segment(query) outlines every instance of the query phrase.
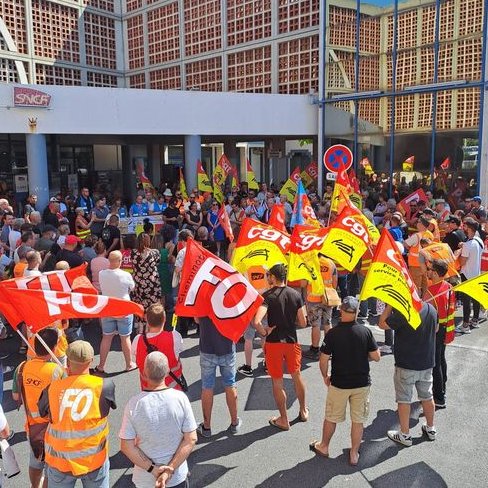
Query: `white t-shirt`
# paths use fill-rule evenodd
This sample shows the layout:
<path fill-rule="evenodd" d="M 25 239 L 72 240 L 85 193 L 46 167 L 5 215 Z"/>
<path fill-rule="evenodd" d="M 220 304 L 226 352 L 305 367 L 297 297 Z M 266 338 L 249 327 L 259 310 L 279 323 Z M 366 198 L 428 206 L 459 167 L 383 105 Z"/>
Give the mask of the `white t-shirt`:
<path fill-rule="evenodd" d="M 107 269 L 99 271 L 99 283 L 102 295 L 128 300 L 130 300 L 129 292 L 135 287 L 135 284 L 131 274 L 124 271 L 118 268 L 119 269 Z"/>
<path fill-rule="evenodd" d="M 484 246 L 482 241 L 477 235 L 474 238 L 467 241 L 463 244 L 461 254 L 462 257 L 466 257 L 467 259 L 466 263 L 461 267 L 461 273 L 468 279 L 470 279 L 479 276 L 481 269 L 481 256 Z"/>
<path fill-rule="evenodd" d="M 31 269 L 25 268 L 23 275 L 25 277 L 41 276 L 43 274 L 37 269 Z"/>
<path fill-rule="evenodd" d="M 183 340 L 181 335 L 178 331 L 174 330 L 172 331 L 173 337 L 173 347 L 174 353 L 176 358 L 178 358 L 183 350 Z M 144 340 L 141 338 L 141 334 L 137 334 L 133 340 L 131 347 L 131 359 L 135 364 L 136 359 L 138 344 L 139 340 Z M 147 338 L 149 339 L 157 336 L 160 332 L 158 333 L 147 333 Z"/>
<path fill-rule="evenodd" d="M 21 238 L 21 234 L 19 231 L 11 230 L 9 234 L 10 259 L 14 257 L 14 253 L 17 247 L 17 241 Z"/>
<path fill-rule="evenodd" d="M 7 424 L 7 420 L 4 414 L 4 412 L 2 407 L 0 404 L 0 431 L 2 431 L 6 428 Z"/>
<path fill-rule="evenodd" d="M 197 426 L 189 400 L 183 392 L 169 388 L 159 391 L 144 391 L 130 399 L 126 405 L 119 435 L 121 439 L 128 440 L 137 439 L 139 449 L 156 464 L 166 465 L 171 461 L 183 438 L 183 434 L 195 431 Z M 139 488 L 155 488 L 155 476 L 139 467 L 135 466 L 133 472 L 133 483 Z M 182 483 L 188 475 L 188 466 L 186 460 L 175 471 L 166 486 L 171 487 Z"/>

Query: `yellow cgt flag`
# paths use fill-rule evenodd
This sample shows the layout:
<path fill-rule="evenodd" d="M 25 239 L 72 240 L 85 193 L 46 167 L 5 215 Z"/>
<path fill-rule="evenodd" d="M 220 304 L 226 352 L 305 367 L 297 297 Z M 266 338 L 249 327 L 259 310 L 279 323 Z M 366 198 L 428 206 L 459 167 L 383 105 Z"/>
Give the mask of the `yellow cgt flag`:
<path fill-rule="evenodd" d="M 197 168 L 197 176 L 198 190 L 202 192 L 213 192 L 213 189 L 209 178 L 205 171 L 201 162 L 202 161 L 198 161 Z"/>
<path fill-rule="evenodd" d="M 411 327 L 417 329 L 421 322 L 420 311 L 422 307 L 422 303 L 402 256 L 391 235 L 387 229 L 383 229 L 380 240 L 376 248 L 371 265 L 366 275 L 360 295 L 361 301 L 374 297 L 390 305 L 405 317 Z"/>
<path fill-rule="evenodd" d="M 180 168 L 179 173 L 179 183 L 180 191 L 182 195 L 182 197 L 186 200 L 188 199 L 188 195 L 184 178 L 182 168 Z"/>
<path fill-rule="evenodd" d="M 488 308 L 488 273 L 484 273 L 479 276 L 466 281 L 454 287 L 453 290 L 457 292 L 461 292 L 467 294 L 475 300 L 479 302 L 484 309 Z"/>
<path fill-rule="evenodd" d="M 253 190 L 259 190 L 259 185 L 256 179 L 255 174 L 249 160 L 247 160 L 246 176 L 246 180 L 248 184 L 248 189 Z"/>
<path fill-rule="evenodd" d="M 300 177 L 300 168 L 297 166 L 291 174 L 290 176 L 283 186 L 280 191 L 280 195 L 285 194 L 289 203 L 293 204 L 297 193 L 297 187 L 298 181 Z"/>

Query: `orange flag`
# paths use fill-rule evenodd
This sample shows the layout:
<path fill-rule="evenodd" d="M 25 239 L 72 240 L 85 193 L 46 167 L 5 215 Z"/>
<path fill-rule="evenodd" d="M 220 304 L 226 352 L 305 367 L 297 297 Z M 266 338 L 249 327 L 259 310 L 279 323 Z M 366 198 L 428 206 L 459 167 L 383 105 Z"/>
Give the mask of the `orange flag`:
<path fill-rule="evenodd" d="M 285 224 L 285 212 L 283 204 L 275 204 L 272 208 L 268 222 L 268 224 L 277 229 L 283 232 L 287 232 Z"/>
<path fill-rule="evenodd" d="M 229 240 L 231 243 L 234 239 L 234 237 L 229 217 L 228 215 L 224 204 L 222 204 L 220 208 L 217 216 L 220 223 L 220 224 L 224 230 L 226 236 Z"/>

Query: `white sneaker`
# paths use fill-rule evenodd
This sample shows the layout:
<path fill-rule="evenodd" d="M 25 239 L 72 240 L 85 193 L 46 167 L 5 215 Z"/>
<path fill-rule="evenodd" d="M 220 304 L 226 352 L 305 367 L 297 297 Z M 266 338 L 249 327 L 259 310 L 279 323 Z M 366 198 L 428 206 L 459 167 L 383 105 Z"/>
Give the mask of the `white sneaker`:
<path fill-rule="evenodd" d="M 430 441 L 434 441 L 436 438 L 436 431 L 435 427 L 429 427 L 425 424 L 423 425 L 422 426 L 422 432 L 427 436 Z"/>
<path fill-rule="evenodd" d="M 471 329 L 469 324 L 464 324 L 460 327 L 459 331 L 463 334 L 469 334 L 471 333 Z"/>
<path fill-rule="evenodd" d="M 379 347 L 379 350 L 381 354 L 392 354 L 392 347 L 387 345 L 383 345 Z"/>
<path fill-rule="evenodd" d="M 400 431 L 394 430 L 392 430 L 387 432 L 388 437 L 393 441 L 403 445 L 407 447 L 411 447 L 412 445 L 412 438 L 410 435 L 406 435 L 404 434 Z"/>

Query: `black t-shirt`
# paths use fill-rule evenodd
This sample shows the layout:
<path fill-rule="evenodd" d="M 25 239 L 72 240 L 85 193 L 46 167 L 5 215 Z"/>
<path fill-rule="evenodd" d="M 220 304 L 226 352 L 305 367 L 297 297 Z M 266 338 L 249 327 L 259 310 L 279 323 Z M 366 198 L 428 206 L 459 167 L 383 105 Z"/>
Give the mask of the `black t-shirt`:
<path fill-rule="evenodd" d="M 180 213 L 179 209 L 170 207 L 168 207 L 163 211 L 163 215 L 167 218 L 173 218 L 177 217 L 181 214 Z M 174 227 L 178 228 L 178 221 L 168 221 L 167 224 L 171 225 Z"/>
<path fill-rule="evenodd" d="M 334 387 L 345 389 L 366 387 L 371 384 L 369 361 L 369 352 L 373 352 L 379 349 L 370 329 L 363 325 L 352 322 L 340 322 L 337 326 L 331 329 L 326 335 L 320 349 L 322 353 L 332 356 L 331 360 L 332 364 L 331 383 Z"/>
<path fill-rule="evenodd" d="M 461 229 L 457 229 L 453 231 L 448 233 L 447 233 L 443 240 L 444 243 L 448 244 L 452 251 L 454 252 L 459 249 L 459 244 L 460 242 L 464 242 L 467 240 L 466 236 L 462 230 Z"/>
<path fill-rule="evenodd" d="M 217 356 L 223 356 L 235 352 L 235 345 L 231 340 L 221 335 L 209 317 L 203 317 L 199 319 L 199 345 L 201 353 L 209 354 L 213 354 Z"/>
<path fill-rule="evenodd" d="M 395 331 L 395 341 L 394 348 L 395 366 L 410 370 L 421 371 L 433 368 L 435 363 L 435 341 L 436 329 L 438 318 L 437 313 L 432 305 L 424 302 L 420 313 L 421 317 L 421 323 L 417 329 L 413 329 L 408 323 L 405 317 L 395 310 L 392 314 L 386 321 L 389 327 Z"/>
<path fill-rule="evenodd" d="M 56 258 L 56 262 L 65 261 L 69 264 L 70 268 L 73 268 L 82 265 L 84 262 L 83 258 L 77 253 L 66 249 L 62 249 L 57 253 Z"/>
<path fill-rule="evenodd" d="M 119 238 L 119 244 L 113 249 L 116 250 L 120 249 L 120 239 L 121 233 L 117 226 L 109 225 L 104 227 L 101 234 L 102 241 L 103 241 L 107 249 L 109 249 L 115 239 Z"/>
<path fill-rule="evenodd" d="M 44 214 L 43 218 L 45 226 L 46 225 L 50 225 L 56 228 L 58 228 L 59 224 L 59 222 L 56 214 L 53 214 L 53 213 L 49 211 Z"/>
<path fill-rule="evenodd" d="M 304 305 L 303 300 L 300 294 L 292 288 L 286 286 L 284 287 L 274 287 L 266 291 L 263 295 L 264 300 L 263 304 L 267 309 L 267 322 L 270 327 L 275 326 L 275 328 L 266 339 L 267 342 L 274 343 L 282 342 L 289 343 L 298 343 L 296 328 L 296 319 L 298 310 Z"/>

